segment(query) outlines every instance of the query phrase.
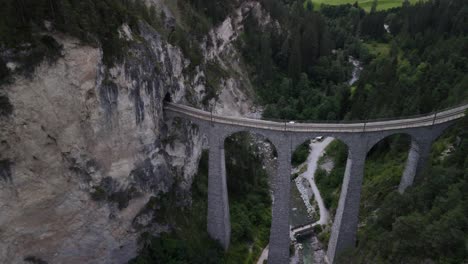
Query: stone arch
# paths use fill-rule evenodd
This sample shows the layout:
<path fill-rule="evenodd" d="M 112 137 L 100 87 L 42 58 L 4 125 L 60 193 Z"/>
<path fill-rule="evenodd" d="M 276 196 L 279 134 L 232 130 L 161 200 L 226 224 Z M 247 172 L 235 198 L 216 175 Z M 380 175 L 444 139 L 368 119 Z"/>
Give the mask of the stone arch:
<path fill-rule="evenodd" d="M 381 133 L 374 135 L 368 135 L 367 144 L 360 154 L 360 157 L 356 157 L 356 160 L 351 160 L 350 167 L 356 162 L 361 164 L 356 174 L 351 176 L 357 177 L 360 173 L 361 180 L 353 187 L 348 190 L 353 192 L 348 194 L 351 198 L 354 193 L 360 193 L 354 201 L 353 204 L 354 209 L 352 210 L 355 214 L 352 228 L 357 230 L 364 217 L 368 219 L 375 213 L 375 209 L 379 207 L 381 202 L 390 194 L 397 190 L 403 179 L 410 155 L 405 153 L 411 153 L 411 143 L 415 136 L 405 131 L 393 131 L 389 133 Z M 361 232 L 354 232 L 354 237 L 346 247 L 354 247 L 359 241 L 359 236 L 356 235 Z M 333 258 L 338 257 L 335 252 Z M 343 208 L 343 210 L 349 210 L 349 208 Z M 343 256 L 338 259 L 344 260 Z M 389 156 L 393 159 L 388 160 Z"/>
<path fill-rule="evenodd" d="M 218 131 L 218 133 L 221 133 L 220 138 L 221 142 L 225 142 L 227 138 L 239 133 L 247 133 L 253 135 L 257 135 L 262 137 L 269 141 L 273 146 L 276 150 L 277 146 L 275 134 L 278 132 L 273 132 L 265 131 L 253 128 L 253 129 L 248 128 L 244 127 L 234 126 L 224 127 L 223 131 Z"/>
<path fill-rule="evenodd" d="M 310 133 L 295 133 L 293 132 L 292 136 L 293 138 L 291 146 L 292 151 L 293 150 L 297 149 L 300 145 L 304 143 L 305 141 L 312 140 L 317 137 L 324 136 L 322 137 L 333 138 L 341 142 L 346 145 L 347 148 L 349 149 L 356 137 L 356 135 L 347 133 L 318 132 Z"/>
<path fill-rule="evenodd" d="M 364 169 L 363 192 L 362 191 L 363 199 L 377 201 L 383 200 L 386 195 L 399 188 L 399 186 L 406 186 L 403 189 L 412 183 L 412 179 L 414 178 L 414 174 L 411 170 L 414 162 L 412 151 L 420 149 L 421 143 L 419 139 L 410 133 L 400 133 L 397 132 L 391 133 L 382 137 L 374 144 L 370 148 L 366 156 L 366 161 Z M 365 186 L 373 186 L 372 191 L 366 189 Z M 362 206 L 361 213 L 365 213 L 366 207 Z M 374 198 L 368 197 L 370 194 Z"/>
<path fill-rule="evenodd" d="M 402 192 L 413 183 L 414 178 L 421 169 L 421 164 L 424 164 L 429 155 L 432 141 L 446 128 L 440 127 L 427 127 L 397 130 L 385 132 L 369 133 L 368 138 L 368 148 L 364 172 L 364 176 L 361 201 L 367 201 L 367 204 L 359 203 L 360 208 L 359 213 L 361 219 L 367 215 L 370 216 L 375 213 L 375 208 L 379 207 L 379 201 L 383 201 L 388 195 L 395 195 L 395 191 Z M 386 164 L 383 166 L 399 166 L 399 169 L 391 167 L 383 168 L 386 173 L 390 173 L 388 177 L 381 177 L 387 175 L 381 174 L 379 179 L 369 182 L 370 164 L 372 167 L 372 155 L 375 154 L 375 149 L 381 147 L 382 143 L 388 139 L 398 137 L 406 137 L 405 142 L 391 142 L 391 147 L 396 148 L 397 153 L 401 156 L 392 162 L 379 160 L 374 161 L 377 164 Z M 386 153 L 394 151 L 387 146 Z M 396 144 L 400 144 L 400 146 L 393 146 Z M 404 156 L 400 152 L 405 152 Z M 378 171 L 382 172 L 382 168 Z M 403 149 L 401 144 L 404 144 Z"/>
<path fill-rule="evenodd" d="M 370 136 L 368 141 L 367 150 L 368 152 L 372 150 L 376 145 L 389 138 L 393 137 L 397 135 L 405 135 L 403 136 L 408 137 L 412 140 L 416 140 L 414 141 L 419 142 L 418 136 L 414 134 L 415 133 L 411 130 L 395 130 L 391 131 L 388 131 L 370 134 Z"/>
<path fill-rule="evenodd" d="M 405 135 L 410 141 L 403 172 L 401 174 L 400 183 L 398 187 L 399 192 L 402 193 L 417 180 L 420 174 L 425 167 L 428 158 L 430 153 L 432 142 L 444 132 L 452 123 L 446 123 L 434 126 L 415 128 L 384 132 L 376 133 L 371 136 L 369 152 L 377 146 L 383 141 L 389 138 L 394 137 L 397 135 Z"/>
<path fill-rule="evenodd" d="M 324 205 L 328 212 L 329 209 L 336 210 L 339 197 L 335 195 L 332 197 L 328 191 L 334 190 L 333 194 L 339 194 L 344 175 L 346 165 L 350 150 L 347 143 L 340 138 L 328 136 L 325 132 L 323 135 L 316 135 L 309 140 L 305 140 L 303 144 L 298 146 L 295 151 L 297 151 L 304 147 L 304 143 L 309 142 L 309 149 L 311 150 L 308 155 L 311 159 L 306 161 L 307 165 L 306 170 L 302 176 L 308 180 L 312 186 L 314 183 L 317 187 L 323 200 Z M 321 207 L 320 202 L 319 203 L 319 207 Z M 321 220 L 325 221 L 322 217 Z"/>
<path fill-rule="evenodd" d="M 263 228 L 262 232 L 269 232 L 269 227 L 271 224 L 271 215 L 268 216 L 262 215 L 263 208 L 272 207 L 271 193 L 271 183 L 276 172 L 273 165 L 268 165 L 276 162 L 273 156 L 277 152 L 276 148 L 269 138 L 262 134 L 256 131 L 242 130 L 228 133 L 221 142 L 224 150 L 224 160 L 228 201 L 228 213 L 230 220 L 231 233 L 230 234 L 230 243 L 240 242 L 247 238 L 242 237 L 243 231 L 249 228 L 255 228 L 248 223 L 254 224 L 258 228 Z M 246 210 L 252 213 L 247 214 L 242 213 Z M 255 224 L 254 221 L 261 221 Z"/>
<path fill-rule="evenodd" d="M 241 135 L 245 135 L 249 137 L 250 142 L 249 145 L 255 148 L 254 144 L 258 144 L 256 146 L 261 148 L 266 145 L 266 149 L 260 149 L 258 153 L 257 154 L 263 151 L 267 152 L 271 152 L 274 158 L 277 156 L 277 152 L 278 152 L 277 148 L 273 141 L 263 133 L 260 132 L 256 130 L 242 129 L 237 129 L 239 130 L 232 131 L 222 136 L 221 143 L 222 143 L 225 150 L 226 151 L 226 145 L 231 138 L 237 136 Z M 228 154 L 226 152 L 225 156 Z M 256 143 L 253 142 L 256 141 Z M 253 148 L 252 151 L 254 151 Z"/>

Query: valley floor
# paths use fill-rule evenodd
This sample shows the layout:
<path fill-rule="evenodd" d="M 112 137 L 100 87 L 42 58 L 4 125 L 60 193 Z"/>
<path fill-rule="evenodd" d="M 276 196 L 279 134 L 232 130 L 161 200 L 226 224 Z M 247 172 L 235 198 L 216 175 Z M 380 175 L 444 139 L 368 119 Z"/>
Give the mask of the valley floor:
<path fill-rule="evenodd" d="M 319 225 L 326 225 L 330 220 L 330 215 L 325 205 L 319 190 L 315 182 L 314 176 L 316 171 L 319 166 L 326 170 L 330 170 L 333 165 L 332 163 L 326 163 L 322 165 L 318 164 L 320 158 L 324 153 L 324 151 L 327 147 L 334 139 L 329 137 L 320 142 L 311 142 L 309 146 L 310 148 L 310 152 L 306 161 L 298 166 L 294 171 L 300 170 L 303 166 L 307 166 L 306 170 L 295 179 L 296 185 L 292 188 L 296 188 L 300 195 L 306 208 L 311 208 L 312 212 L 309 213 L 314 214 L 315 207 L 310 203 L 312 196 L 317 205 L 319 210 L 319 219 L 312 223 L 312 226 Z M 323 261 L 323 257 L 327 253 L 323 250 L 312 250 L 311 245 L 304 245 L 307 243 L 312 244 L 314 240 L 313 238 L 298 242 L 302 252 L 291 258 L 291 263 L 302 263 L 306 264 L 313 260 L 313 263 L 322 263 L 316 261 Z M 268 245 L 263 251 L 257 263 L 258 264 L 262 264 L 268 259 Z M 309 184 L 303 184 L 305 179 Z M 305 215 L 304 219 L 309 218 Z M 298 208 L 293 208 L 294 210 Z"/>

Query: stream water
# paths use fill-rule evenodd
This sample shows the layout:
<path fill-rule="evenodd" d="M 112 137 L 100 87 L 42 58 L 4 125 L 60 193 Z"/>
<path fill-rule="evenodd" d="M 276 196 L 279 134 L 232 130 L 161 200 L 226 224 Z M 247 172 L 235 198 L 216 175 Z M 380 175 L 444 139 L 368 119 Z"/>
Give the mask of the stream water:
<path fill-rule="evenodd" d="M 360 61 L 351 56 L 350 55 L 348 59 L 353 65 L 352 77 L 348 82 L 349 85 L 353 85 L 359 78 L 361 72 L 363 68 L 362 69 L 361 63 Z"/>
<path fill-rule="evenodd" d="M 296 178 L 291 186 L 290 206 L 291 210 L 290 215 L 290 225 L 294 227 L 310 223 L 326 225 L 329 221 L 329 214 L 327 209 L 326 209 L 319 191 L 315 183 L 314 175 L 318 166 L 318 161 L 328 144 L 332 142 L 333 138 L 325 138 L 323 142 L 311 143 L 310 146 L 311 150 L 309 156 L 306 161 L 307 165 L 307 170 Z M 320 264 L 324 263 L 324 257 L 326 253 L 315 235 L 311 235 L 297 240 L 297 244 L 299 249 L 291 259 L 291 264 Z M 350 55 L 349 60 L 354 66 L 351 79 L 347 83 L 352 86 L 359 78 L 362 69 L 361 62 L 351 56 Z M 264 249 L 257 264 L 261 264 L 267 258 L 268 252 L 268 247 Z M 329 172 L 333 166 L 333 162 L 329 161 L 320 166 Z M 309 202 L 314 199 L 318 206 L 319 212 L 315 212 L 316 209 Z"/>
<path fill-rule="evenodd" d="M 290 200 L 291 204 L 290 209 L 291 207 L 290 218 L 290 224 L 293 226 L 297 226 L 306 224 L 311 222 L 315 220 L 309 215 L 309 214 L 300 193 L 295 183 L 291 184 L 291 198 Z M 311 191 L 310 194 L 311 196 Z"/>
<path fill-rule="evenodd" d="M 311 143 L 310 147 L 311 151 L 306 161 L 308 169 L 294 181 L 297 184 L 292 184 L 291 197 L 291 216 L 290 221 L 292 226 L 298 226 L 307 223 L 315 222 L 315 224 L 327 224 L 329 220 L 328 210 L 326 209 L 319 191 L 315 183 L 314 175 L 318 165 L 318 160 L 323 153 L 326 147 L 334 139 L 330 138 L 325 138 L 324 142 Z M 301 251 L 299 255 L 302 259 L 298 262 L 305 264 L 319 264 L 324 263 L 324 257 L 326 253 L 323 249 L 316 236 L 312 235 L 304 238 L 298 239 L 297 243 L 300 245 Z M 359 78 L 363 68 L 360 61 L 349 55 L 349 62 L 353 64 L 352 78 L 347 82 L 351 87 Z M 310 204 L 309 199 L 313 197 L 319 208 L 319 219 L 312 219 L 310 212 Z M 327 172 L 334 165 L 329 163 L 325 165 Z"/>
<path fill-rule="evenodd" d="M 293 186 L 296 190 L 291 192 L 292 210 L 290 219 L 292 227 L 308 223 L 320 224 L 322 225 L 327 224 L 329 220 L 329 213 L 325 206 L 320 193 L 315 183 L 314 175 L 318 167 L 318 160 L 323 154 L 325 149 L 333 140 L 333 138 L 326 138 L 321 142 L 310 143 L 310 154 L 304 164 L 307 164 L 307 168 L 302 174 L 297 177 Z M 308 264 L 315 263 L 313 264 L 323 263 L 325 252 L 315 236 L 308 237 L 305 237 L 297 241 L 299 248 L 302 248 L 300 255 L 302 258 L 300 263 Z M 316 208 L 309 204 L 312 197 L 318 207 L 319 212 L 315 212 Z M 302 206 L 295 204 L 302 202 Z M 315 219 L 312 219 L 312 215 L 315 215 Z"/>

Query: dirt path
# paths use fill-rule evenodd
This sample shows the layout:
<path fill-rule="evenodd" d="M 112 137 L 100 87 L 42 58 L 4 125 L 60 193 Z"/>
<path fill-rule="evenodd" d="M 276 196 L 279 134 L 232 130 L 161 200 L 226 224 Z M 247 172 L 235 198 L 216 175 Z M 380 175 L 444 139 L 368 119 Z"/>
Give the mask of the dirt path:
<path fill-rule="evenodd" d="M 314 176 L 318 166 L 318 162 L 319 158 L 323 155 L 325 149 L 334 139 L 330 137 L 326 137 L 322 142 L 311 143 L 310 145 L 311 151 L 306 161 L 307 165 L 307 170 L 302 174 L 300 176 L 307 179 L 310 184 L 319 208 L 320 214 L 320 219 L 315 223 L 323 225 L 327 223 L 329 218 L 329 213 L 325 206 L 322 198 L 317 186 L 315 182 Z"/>
<path fill-rule="evenodd" d="M 305 163 L 307 163 L 307 170 L 299 176 L 308 180 L 310 184 L 316 201 L 319 207 L 320 219 L 313 224 L 326 224 L 329 219 L 329 213 L 325 206 L 322 198 L 314 179 L 314 176 L 318 166 L 318 162 L 319 158 L 323 155 L 325 148 L 335 139 L 328 137 L 321 142 L 311 143 L 310 146 L 311 150 L 309 155 Z M 263 251 L 260 257 L 257 262 L 257 264 L 263 264 L 264 261 L 267 260 L 268 254 L 268 245 Z M 301 164 L 299 167 L 303 165 Z"/>

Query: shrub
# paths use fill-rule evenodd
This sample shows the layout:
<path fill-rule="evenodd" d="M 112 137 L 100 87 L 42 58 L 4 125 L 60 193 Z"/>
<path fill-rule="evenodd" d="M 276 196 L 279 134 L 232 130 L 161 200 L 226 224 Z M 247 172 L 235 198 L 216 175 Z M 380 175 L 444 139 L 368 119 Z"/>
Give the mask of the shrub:
<path fill-rule="evenodd" d="M 314 226 L 313 231 L 316 235 L 321 233 L 323 230 L 322 226 L 319 224 L 318 224 Z"/>
<path fill-rule="evenodd" d="M 310 145 L 309 147 L 310 142 L 308 141 L 306 141 L 297 148 L 294 152 L 292 156 L 292 164 L 293 166 L 297 166 L 305 162 L 307 159 L 309 155 L 310 151 Z"/>

